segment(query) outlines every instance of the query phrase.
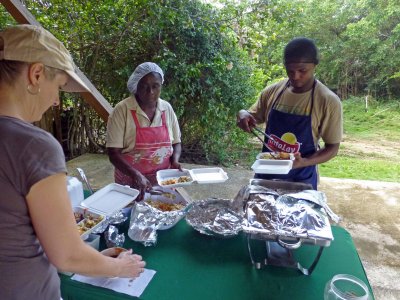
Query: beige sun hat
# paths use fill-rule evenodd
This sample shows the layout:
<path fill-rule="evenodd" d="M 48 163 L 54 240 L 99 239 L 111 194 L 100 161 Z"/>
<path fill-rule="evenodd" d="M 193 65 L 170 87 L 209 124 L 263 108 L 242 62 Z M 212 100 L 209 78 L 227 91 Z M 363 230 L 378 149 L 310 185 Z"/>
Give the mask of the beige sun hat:
<path fill-rule="evenodd" d="M 9 60 L 20 61 L 30 63 L 40 62 L 47 66 L 65 71 L 69 76 L 69 80 L 62 90 L 69 92 L 91 92 L 87 86 L 76 73 L 76 67 L 69 52 L 60 41 L 49 32 L 40 26 L 28 25 L 24 24 L 10 27 L 0 31 L 0 39 L 2 39 L 3 49 L 0 53 L 0 60 Z"/>

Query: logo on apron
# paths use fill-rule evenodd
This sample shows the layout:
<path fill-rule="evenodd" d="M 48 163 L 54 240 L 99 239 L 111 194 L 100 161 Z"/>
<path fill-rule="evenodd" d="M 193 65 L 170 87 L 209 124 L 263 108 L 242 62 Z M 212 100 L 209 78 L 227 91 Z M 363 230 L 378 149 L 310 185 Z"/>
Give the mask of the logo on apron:
<path fill-rule="evenodd" d="M 172 151 L 171 147 L 161 147 L 152 153 L 151 158 L 152 163 L 155 165 L 161 164 L 162 163 L 172 155 Z"/>
<path fill-rule="evenodd" d="M 274 152 L 281 152 L 292 153 L 299 152 L 300 146 L 301 145 L 297 140 L 296 136 L 292 133 L 290 132 L 286 132 L 280 137 L 277 136 L 273 134 L 270 134 L 271 138 L 272 139 L 268 139 L 268 143 L 267 143 L 269 150 L 273 151 Z"/>

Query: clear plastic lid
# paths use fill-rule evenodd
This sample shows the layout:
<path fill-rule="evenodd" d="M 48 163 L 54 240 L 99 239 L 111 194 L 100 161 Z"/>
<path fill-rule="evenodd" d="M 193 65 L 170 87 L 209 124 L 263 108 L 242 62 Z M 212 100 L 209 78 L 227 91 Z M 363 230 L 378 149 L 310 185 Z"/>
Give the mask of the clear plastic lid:
<path fill-rule="evenodd" d="M 324 296 L 324 300 L 370 300 L 371 296 L 368 288 L 366 284 L 358 278 L 354 276 L 346 274 L 337 274 L 326 284 Z"/>

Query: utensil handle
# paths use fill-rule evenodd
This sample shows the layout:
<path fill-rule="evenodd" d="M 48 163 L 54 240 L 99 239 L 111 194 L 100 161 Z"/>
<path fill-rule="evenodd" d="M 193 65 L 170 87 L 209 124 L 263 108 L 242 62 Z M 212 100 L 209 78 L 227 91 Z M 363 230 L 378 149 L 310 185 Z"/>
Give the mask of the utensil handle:
<path fill-rule="evenodd" d="M 91 186 L 88 181 L 84 172 L 81 168 L 76 168 L 78 171 L 82 179 L 85 183 L 92 195 L 94 192 Z"/>
<path fill-rule="evenodd" d="M 264 141 L 264 140 L 259 137 L 254 131 L 255 130 L 250 131 L 252 132 L 252 134 L 260 140 L 264 146 L 268 148 L 268 146 Z"/>
<path fill-rule="evenodd" d="M 291 249 L 297 249 L 301 246 L 302 242 L 301 239 L 296 239 L 298 240 L 294 243 L 290 242 L 286 242 L 279 238 L 278 237 L 277 241 L 279 245 L 287 249 L 293 250 Z"/>
<path fill-rule="evenodd" d="M 254 127 L 254 129 L 261 133 L 266 137 L 271 140 L 274 140 L 274 138 L 273 138 L 269 135 L 264 132 L 264 131 L 257 127 Z"/>

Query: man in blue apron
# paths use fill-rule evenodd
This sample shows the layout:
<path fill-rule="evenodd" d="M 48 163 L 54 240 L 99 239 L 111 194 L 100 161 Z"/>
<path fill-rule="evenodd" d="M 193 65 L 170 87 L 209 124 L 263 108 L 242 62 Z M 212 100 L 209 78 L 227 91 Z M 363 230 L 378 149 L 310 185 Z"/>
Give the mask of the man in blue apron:
<path fill-rule="evenodd" d="M 287 44 L 284 50 L 284 64 L 288 78 L 266 87 L 261 94 L 257 102 L 248 110 L 240 110 L 237 116 L 237 125 L 245 131 L 249 132 L 258 124 L 265 124 L 265 132 L 270 138 L 266 137 L 262 152 L 281 152 L 294 153 L 294 160 L 292 170 L 286 175 L 271 174 L 255 174 L 255 178 L 274 179 L 307 183 L 312 185 L 316 190 L 318 180 L 317 165 L 325 162 L 336 156 L 342 137 L 343 127 L 342 108 L 340 98 L 314 77 L 315 69 L 318 63 L 318 49 L 312 40 L 305 38 L 295 38 Z M 319 140 L 324 141 L 324 146 L 319 148 Z"/>

